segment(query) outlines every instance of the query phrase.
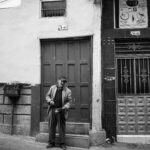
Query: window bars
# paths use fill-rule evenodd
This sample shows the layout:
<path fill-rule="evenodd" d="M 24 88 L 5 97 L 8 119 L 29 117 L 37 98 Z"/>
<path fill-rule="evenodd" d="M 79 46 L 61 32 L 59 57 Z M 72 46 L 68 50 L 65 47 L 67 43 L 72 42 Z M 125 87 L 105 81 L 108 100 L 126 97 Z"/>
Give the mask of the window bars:
<path fill-rule="evenodd" d="M 42 1 L 41 4 L 41 13 L 42 17 L 52 17 L 57 16 L 55 17 L 60 16 L 64 16 L 66 12 L 66 0 L 63 0 L 59 1 Z"/>
<path fill-rule="evenodd" d="M 117 67 L 118 85 L 118 93 L 123 94 L 135 94 L 150 93 L 150 58 L 120 58 L 118 59 L 117 60 Z"/>
<path fill-rule="evenodd" d="M 118 94 L 150 94 L 150 59 L 149 55 L 150 51 L 150 41 L 142 40 L 144 41 L 137 41 L 139 42 L 133 41 L 132 42 L 126 41 L 116 41 L 115 46 L 116 55 L 117 71 L 117 82 Z"/>

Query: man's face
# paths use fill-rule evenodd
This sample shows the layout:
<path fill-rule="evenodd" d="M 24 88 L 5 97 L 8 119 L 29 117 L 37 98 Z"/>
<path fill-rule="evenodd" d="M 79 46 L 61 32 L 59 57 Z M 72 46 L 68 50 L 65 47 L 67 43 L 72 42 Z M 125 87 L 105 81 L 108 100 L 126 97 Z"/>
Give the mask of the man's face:
<path fill-rule="evenodd" d="M 63 88 L 66 82 L 62 79 L 60 79 L 57 81 L 58 87 Z"/>

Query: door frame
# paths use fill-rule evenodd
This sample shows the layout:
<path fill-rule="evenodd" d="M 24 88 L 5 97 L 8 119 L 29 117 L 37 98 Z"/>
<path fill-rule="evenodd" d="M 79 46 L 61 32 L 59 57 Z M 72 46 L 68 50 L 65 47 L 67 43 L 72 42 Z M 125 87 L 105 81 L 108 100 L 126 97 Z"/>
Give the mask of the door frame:
<path fill-rule="evenodd" d="M 40 122 L 44 120 L 42 120 L 43 110 L 42 111 L 43 107 L 43 103 L 42 98 L 44 97 L 42 93 L 42 87 L 43 81 L 42 83 L 43 76 L 42 69 L 43 71 L 42 58 L 43 60 L 42 55 L 42 41 L 50 41 L 48 42 L 55 41 L 60 41 L 67 40 L 65 41 L 72 40 L 87 39 L 89 39 L 90 43 L 89 61 L 90 75 L 90 85 L 89 83 L 90 87 L 89 85 L 90 91 L 90 97 L 89 106 L 90 120 L 89 118 L 90 128 L 92 125 L 92 85 L 93 81 L 92 83 L 93 79 L 92 81 L 93 77 L 93 35 L 88 35 L 90 36 L 78 36 L 74 37 L 58 38 L 44 38 L 40 39 L 40 65 L 41 63 L 40 67 L 41 65 L 40 70 L 40 83 L 41 81 L 40 88 Z"/>

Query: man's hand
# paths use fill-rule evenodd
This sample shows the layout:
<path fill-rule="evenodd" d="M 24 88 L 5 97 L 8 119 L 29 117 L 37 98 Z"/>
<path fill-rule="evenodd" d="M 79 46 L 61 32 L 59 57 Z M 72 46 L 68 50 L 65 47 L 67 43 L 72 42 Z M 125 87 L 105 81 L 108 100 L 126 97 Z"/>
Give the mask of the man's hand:
<path fill-rule="evenodd" d="M 52 100 L 48 100 L 47 103 L 51 105 L 54 105 L 54 101 Z"/>
<path fill-rule="evenodd" d="M 66 106 L 64 106 L 63 105 L 62 110 L 67 110 Z"/>
<path fill-rule="evenodd" d="M 50 104 L 53 105 L 54 105 L 54 101 L 50 101 Z"/>
<path fill-rule="evenodd" d="M 56 108 L 55 111 L 55 113 L 58 113 L 62 111 L 62 108 Z"/>

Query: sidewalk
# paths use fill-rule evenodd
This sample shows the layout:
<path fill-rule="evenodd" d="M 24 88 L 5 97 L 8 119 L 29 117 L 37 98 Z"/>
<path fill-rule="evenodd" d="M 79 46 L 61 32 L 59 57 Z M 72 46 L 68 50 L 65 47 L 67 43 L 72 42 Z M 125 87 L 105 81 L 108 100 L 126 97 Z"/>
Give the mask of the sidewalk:
<path fill-rule="evenodd" d="M 14 135 L 12 136 L 0 133 L 0 150 L 47 150 L 46 147 L 47 144 L 45 143 L 41 143 L 35 142 L 35 138 L 33 137 L 18 136 Z M 96 147 L 90 147 L 90 149 L 89 150 L 150 150 L 150 145 L 146 145 L 128 144 L 119 143 L 116 143 L 112 144 L 104 144 L 100 146 Z M 78 148 L 68 147 L 67 146 L 67 150 L 87 150 L 87 149 Z M 62 150 L 58 147 L 50 149 L 49 150 Z"/>

